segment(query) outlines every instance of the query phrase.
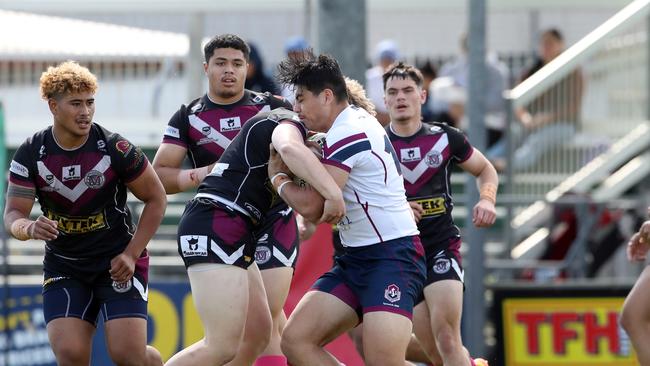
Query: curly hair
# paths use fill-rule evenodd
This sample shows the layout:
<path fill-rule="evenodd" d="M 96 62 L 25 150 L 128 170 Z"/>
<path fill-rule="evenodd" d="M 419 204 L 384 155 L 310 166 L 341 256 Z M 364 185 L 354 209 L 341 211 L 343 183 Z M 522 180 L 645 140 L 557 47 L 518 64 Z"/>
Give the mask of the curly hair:
<path fill-rule="evenodd" d="M 295 57 L 288 58 L 280 62 L 278 66 L 277 78 L 281 84 L 299 86 L 304 88 L 315 94 L 319 94 L 325 89 L 330 89 L 333 93 L 337 101 L 346 101 L 348 98 L 345 81 L 338 63 L 334 57 L 326 54 L 315 56 L 312 50 L 308 50 Z"/>
<path fill-rule="evenodd" d="M 357 81 L 346 76 L 344 77 L 346 85 L 349 103 L 365 110 L 372 116 L 376 116 L 376 112 L 374 104 L 367 98 L 365 90 L 361 84 Z"/>
<path fill-rule="evenodd" d="M 41 97 L 46 100 L 53 98 L 58 98 L 66 94 L 85 92 L 95 93 L 98 87 L 97 78 L 85 67 L 80 65 L 74 61 L 67 61 L 53 67 L 51 66 L 40 76 L 40 89 Z"/>

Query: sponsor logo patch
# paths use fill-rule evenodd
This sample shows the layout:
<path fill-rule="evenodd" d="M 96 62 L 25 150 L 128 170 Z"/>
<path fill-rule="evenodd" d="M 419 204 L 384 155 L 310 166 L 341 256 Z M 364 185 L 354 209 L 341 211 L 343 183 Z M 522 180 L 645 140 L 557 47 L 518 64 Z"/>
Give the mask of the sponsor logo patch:
<path fill-rule="evenodd" d="M 223 132 L 227 131 L 240 130 L 241 128 L 241 121 L 239 116 L 235 116 L 235 117 L 224 118 L 220 119 L 220 131 Z"/>
<path fill-rule="evenodd" d="M 396 284 L 391 284 L 386 287 L 384 295 L 385 299 L 392 303 L 398 302 L 401 298 L 401 292 L 399 288 Z"/>
<path fill-rule="evenodd" d="M 180 237 L 181 250 L 183 257 L 207 256 L 208 240 L 207 236 L 201 235 L 184 235 Z"/>
<path fill-rule="evenodd" d="M 400 149 L 400 156 L 401 162 L 408 162 L 417 161 L 421 160 L 421 152 L 419 147 L 412 147 L 414 148 Z"/>
<path fill-rule="evenodd" d="M 81 166 L 79 165 L 74 165 L 70 166 L 64 166 L 62 169 L 62 181 L 64 182 L 72 180 L 80 180 L 81 178 Z"/>
<path fill-rule="evenodd" d="M 108 227 L 103 211 L 95 215 L 84 216 L 82 217 L 76 216 L 66 216 L 50 211 L 46 211 L 45 216 L 52 220 L 57 221 L 57 229 L 62 232 L 68 234 L 82 234 L 103 229 Z"/>
<path fill-rule="evenodd" d="M 14 160 L 12 160 L 10 164 L 10 172 L 21 176 L 27 178 L 29 177 L 29 173 L 28 168 Z"/>
<path fill-rule="evenodd" d="M 105 141 L 103 140 L 98 140 L 97 143 L 97 148 L 102 151 L 105 151 L 106 145 Z"/>
<path fill-rule="evenodd" d="M 418 202 L 422 207 L 424 211 L 423 217 L 435 216 L 446 213 L 445 201 L 444 197 L 431 197 L 429 198 L 416 199 L 415 202 Z"/>

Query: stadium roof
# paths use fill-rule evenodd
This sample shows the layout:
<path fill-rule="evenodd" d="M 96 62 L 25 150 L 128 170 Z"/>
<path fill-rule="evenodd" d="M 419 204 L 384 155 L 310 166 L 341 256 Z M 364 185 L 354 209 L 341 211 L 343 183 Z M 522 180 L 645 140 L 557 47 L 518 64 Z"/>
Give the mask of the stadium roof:
<path fill-rule="evenodd" d="M 184 57 L 189 49 L 189 37 L 184 34 L 149 30 L 103 23 L 9 11 L 0 10 L 0 34 L 5 35 L 0 42 L 0 59 L 48 59 L 66 57 L 88 60 L 96 59 L 105 61 L 110 59 L 149 58 L 155 59 L 163 57 Z"/>

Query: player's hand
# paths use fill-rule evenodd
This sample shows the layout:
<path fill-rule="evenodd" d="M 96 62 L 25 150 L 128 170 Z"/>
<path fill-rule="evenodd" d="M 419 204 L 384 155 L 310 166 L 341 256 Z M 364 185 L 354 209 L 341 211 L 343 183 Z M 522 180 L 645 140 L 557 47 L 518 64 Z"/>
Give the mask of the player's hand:
<path fill-rule="evenodd" d="M 43 240 L 53 240 L 57 238 L 59 233 L 57 226 L 57 221 L 52 220 L 42 215 L 40 215 L 34 223 L 30 229 L 30 236 L 32 239 Z"/>
<path fill-rule="evenodd" d="M 288 167 L 282 159 L 280 154 L 276 151 L 272 143 L 269 145 L 270 155 L 267 169 L 268 171 L 268 175 L 270 178 L 278 173 L 283 172 L 287 174 L 292 178 L 292 175 Z"/>
<path fill-rule="evenodd" d="M 493 203 L 485 199 L 481 199 L 473 208 L 473 216 L 472 223 L 477 227 L 488 227 L 494 224 L 496 217 L 496 211 L 495 207 Z"/>
<path fill-rule="evenodd" d="M 645 221 L 642 225 L 638 232 L 633 235 L 629 240 L 626 252 L 627 252 L 628 260 L 633 261 L 643 261 L 646 259 L 647 253 L 650 248 L 650 221 Z"/>
<path fill-rule="evenodd" d="M 300 241 L 304 241 L 309 239 L 314 233 L 317 227 L 317 225 L 310 221 L 305 219 L 301 215 L 297 215 L 296 218 L 299 236 Z"/>
<path fill-rule="evenodd" d="M 424 213 L 424 209 L 422 208 L 421 204 L 415 201 L 410 201 L 408 202 L 412 210 L 414 217 L 416 223 L 418 223 L 421 219 Z"/>
<path fill-rule="evenodd" d="M 115 257 L 111 260 L 111 266 L 109 271 L 112 280 L 121 283 L 128 281 L 132 277 L 134 273 L 135 268 L 135 264 L 137 259 L 132 256 L 128 254 L 123 252 Z"/>
<path fill-rule="evenodd" d="M 326 222 L 331 224 L 335 224 L 339 222 L 345 215 L 345 204 L 341 195 L 338 199 L 326 199 L 324 202 L 323 213 L 318 222 Z"/>

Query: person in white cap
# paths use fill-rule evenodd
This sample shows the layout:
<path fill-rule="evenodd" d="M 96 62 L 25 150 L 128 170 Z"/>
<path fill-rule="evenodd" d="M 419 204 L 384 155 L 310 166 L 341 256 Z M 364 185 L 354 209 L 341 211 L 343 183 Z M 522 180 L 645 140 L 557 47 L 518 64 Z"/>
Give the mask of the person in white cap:
<path fill-rule="evenodd" d="M 384 93 L 382 76 L 391 64 L 395 63 L 399 58 L 399 51 L 396 43 L 391 40 L 383 40 L 377 44 L 375 51 L 375 57 L 377 65 L 367 70 L 365 75 L 366 79 L 366 89 L 368 98 L 372 101 L 376 109 L 376 118 L 382 125 L 386 125 L 390 120 L 387 110 L 384 104 Z"/>

